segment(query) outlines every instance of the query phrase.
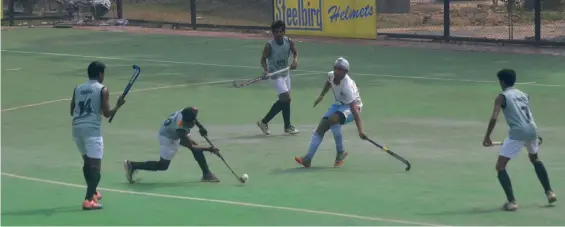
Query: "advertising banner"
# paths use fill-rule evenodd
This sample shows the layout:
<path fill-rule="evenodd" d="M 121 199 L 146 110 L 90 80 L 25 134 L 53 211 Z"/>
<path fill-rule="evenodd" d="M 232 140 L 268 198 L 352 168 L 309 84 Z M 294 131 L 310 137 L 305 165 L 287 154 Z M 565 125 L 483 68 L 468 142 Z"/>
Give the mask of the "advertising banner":
<path fill-rule="evenodd" d="M 274 20 L 282 20 L 286 23 L 287 34 L 333 37 L 356 38 L 375 39 L 377 34 L 376 27 L 377 16 L 376 11 L 376 0 L 274 0 Z"/>

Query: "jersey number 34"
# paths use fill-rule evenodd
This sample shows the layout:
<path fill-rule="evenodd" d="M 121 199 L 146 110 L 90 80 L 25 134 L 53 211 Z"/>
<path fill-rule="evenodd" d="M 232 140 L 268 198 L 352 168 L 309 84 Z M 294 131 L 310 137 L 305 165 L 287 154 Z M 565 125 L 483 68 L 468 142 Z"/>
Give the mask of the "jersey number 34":
<path fill-rule="evenodd" d="M 78 102 L 79 114 L 81 116 L 86 115 L 90 115 L 88 114 L 92 113 L 91 103 L 91 99 L 89 98 L 88 98 L 84 101 L 82 101 Z"/>

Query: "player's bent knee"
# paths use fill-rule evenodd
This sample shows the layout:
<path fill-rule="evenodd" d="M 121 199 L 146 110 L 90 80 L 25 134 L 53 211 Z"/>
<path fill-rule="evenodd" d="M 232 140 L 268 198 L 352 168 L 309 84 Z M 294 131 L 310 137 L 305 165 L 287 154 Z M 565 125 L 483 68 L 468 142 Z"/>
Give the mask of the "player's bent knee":
<path fill-rule="evenodd" d="M 500 172 L 501 171 L 505 170 L 507 164 L 510 159 L 510 158 L 502 156 L 499 156 L 495 166 L 496 171 Z"/>
<path fill-rule="evenodd" d="M 320 135 L 326 134 L 324 133 L 329 130 L 332 124 L 331 125 L 331 120 L 328 118 L 323 118 L 319 125 L 318 126 L 316 130 L 316 132 Z"/>
<path fill-rule="evenodd" d="M 170 160 L 168 160 L 161 158 L 158 163 L 157 166 L 157 170 L 159 171 L 163 171 L 168 170 L 168 168 L 170 164 Z"/>
<path fill-rule="evenodd" d="M 536 164 L 535 163 L 540 161 L 538 155 L 536 154 L 528 154 L 529 159 L 532 164 Z"/>

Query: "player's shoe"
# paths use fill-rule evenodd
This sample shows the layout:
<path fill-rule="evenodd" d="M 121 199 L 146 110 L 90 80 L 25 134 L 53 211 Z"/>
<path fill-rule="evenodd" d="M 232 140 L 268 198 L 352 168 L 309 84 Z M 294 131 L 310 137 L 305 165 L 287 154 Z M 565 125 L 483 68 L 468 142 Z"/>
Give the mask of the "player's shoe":
<path fill-rule="evenodd" d="M 212 183 L 220 182 L 220 180 L 214 175 L 216 174 L 210 173 L 209 174 L 205 174 L 201 179 L 202 182 L 214 182 Z"/>
<path fill-rule="evenodd" d="M 552 204 L 557 201 L 557 198 L 554 192 L 552 191 L 548 191 L 546 194 L 548 201 L 549 204 Z"/>
<path fill-rule="evenodd" d="M 306 168 L 310 168 L 311 166 L 311 160 L 304 157 L 295 156 L 295 161 L 299 164 L 303 165 Z"/>
<path fill-rule="evenodd" d="M 297 134 L 299 133 L 299 129 L 298 131 L 295 127 L 291 125 L 291 126 L 286 127 L 284 131 L 286 131 L 284 132 L 292 135 Z"/>
<path fill-rule="evenodd" d="M 134 176 L 136 172 L 136 170 L 133 170 L 132 165 L 131 167 L 131 162 L 129 160 L 125 160 L 124 163 L 124 168 L 126 175 L 126 179 L 127 179 L 129 183 L 133 184 L 136 183 L 134 179 Z"/>
<path fill-rule="evenodd" d="M 342 165 L 343 164 L 345 159 L 348 155 L 348 153 L 344 151 L 345 152 L 338 152 L 336 156 L 335 162 L 334 163 L 334 167 L 338 167 Z"/>
<path fill-rule="evenodd" d="M 82 205 L 82 209 L 85 210 L 95 210 L 102 209 L 102 204 L 99 203 L 93 200 L 85 200 Z"/>
<path fill-rule="evenodd" d="M 93 200 L 97 202 L 101 200 L 102 200 L 102 196 L 100 192 L 99 191 L 95 191 L 97 192 L 94 194 Z"/>
<path fill-rule="evenodd" d="M 260 120 L 256 123 L 257 125 L 261 130 L 264 134 L 269 135 L 272 133 L 269 131 L 268 124 L 263 123 L 262 120 Z"/>
<path fill-rule="evenodd" d="M 504 205 L 503 203 L 502 210 L 509 211 L 516 211 L 518 208 L 519 207 L 517 203 L 513 202 L 506 202 Z"/>

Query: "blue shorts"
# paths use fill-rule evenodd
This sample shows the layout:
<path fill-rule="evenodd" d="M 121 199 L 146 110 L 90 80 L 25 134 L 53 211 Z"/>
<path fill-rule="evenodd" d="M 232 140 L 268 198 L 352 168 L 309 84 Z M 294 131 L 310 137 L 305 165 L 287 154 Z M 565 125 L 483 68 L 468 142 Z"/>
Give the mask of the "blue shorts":
<path fill-rule="evenodd" d="M 323 118 L 328 118 L 332 115 L 336 113 L 340 113 L 341 114 L 340 119 L 340 124 L 344 125 L 353 121 L 354 121 L 354 116 L 353 116 L 349 105 L 344 105 L 332 104 L 324 115 Z"/>

